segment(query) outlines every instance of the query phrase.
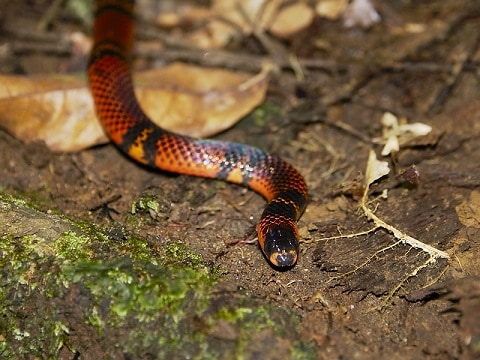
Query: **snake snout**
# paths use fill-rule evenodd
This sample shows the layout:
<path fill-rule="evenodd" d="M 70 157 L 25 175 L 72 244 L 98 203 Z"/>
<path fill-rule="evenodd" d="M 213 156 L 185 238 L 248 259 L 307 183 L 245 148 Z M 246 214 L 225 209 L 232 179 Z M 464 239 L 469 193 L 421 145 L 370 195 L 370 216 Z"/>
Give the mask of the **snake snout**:
<path fill-rule="evenodd" d="M 264 252 L 266 256 L 272 264 L 278 267 L 289 267 L 295 265 L 298 257 L 299 244 L 296 233 L 292 228 L 277 225 L 276 226 L 268 231 L 266 235 L 264 248 Z"/>
<path fill-rule="evenodd" d="M 269 259 L 271 263 L 278 267 L 289 267 L 294 266 L 296 262 L 298 257 L 296 252 L 292 250 L 292 251 L 288 252 L 274 253 L 271 255 Z"/>

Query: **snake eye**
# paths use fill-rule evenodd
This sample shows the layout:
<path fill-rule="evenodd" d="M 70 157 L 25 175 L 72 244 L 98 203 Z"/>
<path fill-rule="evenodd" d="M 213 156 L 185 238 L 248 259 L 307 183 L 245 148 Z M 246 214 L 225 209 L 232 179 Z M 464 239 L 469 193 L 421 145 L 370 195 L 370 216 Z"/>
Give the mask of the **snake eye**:
<path fill-rule="evenodd" d="M 272 264 L 278 267 L 289 267 L 295 265 L 298 257 L 299 244 L 296 233 L 288 227 L 284 227 L 276 225 L 267 231 L 264 246 L 264 252 L 266 256 Z"/>

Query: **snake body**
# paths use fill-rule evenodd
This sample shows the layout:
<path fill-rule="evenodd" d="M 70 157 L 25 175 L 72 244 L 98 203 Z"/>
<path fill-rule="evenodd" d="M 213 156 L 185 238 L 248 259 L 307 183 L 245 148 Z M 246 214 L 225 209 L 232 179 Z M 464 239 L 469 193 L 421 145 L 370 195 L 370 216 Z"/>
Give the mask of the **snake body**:
<path fill-rule="evenodd" d="M 246 186 L 262 195 L 268 202 L 259 221 L 257 228 L 259 244 L 267 259 L 276 267 L 284 267 L 293 266 L 297 261 L 299 250 L 299 238 L 297 221 L 306 206 L 307 196 L 307 187 L 303 178 L 295 168 L 277 156 L 268 154 L 256 148 L 242 144 L 210 140 L 201 140 L 175 134 L 165 130 L 154 124 L 142 110 L 134 94 L 129 61 L 134 37 L 134 26 L 133 15 L 134 1 L 116 0 L 98 0 L 93 34 L 94 44 L 88 67 L 88 78 L 98 116 L 107 134 L 119 149 L 135 160 L 148 166 L 175 173 L 218 179 Z"/>

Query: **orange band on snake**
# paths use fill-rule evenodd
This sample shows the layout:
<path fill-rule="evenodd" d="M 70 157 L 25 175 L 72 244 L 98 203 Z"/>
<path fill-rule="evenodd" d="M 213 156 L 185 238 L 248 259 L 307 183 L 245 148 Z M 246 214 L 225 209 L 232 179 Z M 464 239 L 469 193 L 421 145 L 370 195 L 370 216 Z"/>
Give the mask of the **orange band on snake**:
<path fill-rule="evenodd" d="M 301 175 L 291 165 L 274 155 L 270 155 L 256 148 L 241 144 L 208 140 L 198 140 L 168 132 L 154 124 L 141 109 L 135 97 L 134 92 L 129 61 L 133 40 L 133 1 L 110 0 L 106 1 L 99 0 L 97 6 L 94 30 L 94 46 L 89 63 L 88 76 L 98 116 L 111 140 L 126 154 L 143 164 L 170 172 L 202 177 L 220 179 L 249 187 L 267 199 L 268 203 L 257 226 L 259 244 L 267 259 L 276 267 L 284 267 L 293 266 L 297 261 L 299 250 L 299 238 L 297 222 L 305 207 L 307 199 L 307 186 Z"/>

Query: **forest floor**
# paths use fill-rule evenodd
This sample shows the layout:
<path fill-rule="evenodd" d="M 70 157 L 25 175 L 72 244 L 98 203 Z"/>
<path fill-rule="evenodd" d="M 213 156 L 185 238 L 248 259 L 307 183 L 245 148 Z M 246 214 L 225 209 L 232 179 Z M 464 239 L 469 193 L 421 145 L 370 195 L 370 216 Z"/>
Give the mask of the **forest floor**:
<path fill-rule="evenodd" d="M 368 29 L 343 27 L 342 21 L 315 20 L 310 26 L 281 45 L 287 54 L 295 54 L 304 73 L 303 79 L 285 65 L 271 77 L 266 103 L 216 139 L 246 143 L 283 156 L 303 174 L 309 186 L 310 202 L 298 225 L 302 236 L 301 255 L 295 268 L 280 272 L 268 264 L 255 241 L 255 226 L 265 204 L 261 197 L 238 186 L 217 181 L 163 173 L 146 169 L 122 155 L 112 144 L 68 154 L 55 154 L 42 143 L 27 143 L 0 129 L 0 264 L 1 278 L 0 357 L 17 358 L 99 359 L 104 358 L 375 359 L 471 359 L 480 357 L 480 118 L 480 4 L 474 0 L 413 1 L 376 1 L 383 20 Z M 61 33 L 76 30 L 89 31 L 88 25 L 68 16 L 57 17 L 41 34 L 35 30 L 49 1 L 0 1 L 1 22 L 0 48 L 11 50 L 0 55 L 0 72 L 29 76 L 40 73 L 56 73 L 70 58 L 68 46 L 62 47 Z M 398 152 L 381 156 L 382 118 L 387 111 L 396 115 L 399 122 L 428 124 L 433 131 L 402 144 Z M 363 198 L 368 157 L 372 149 L 391 171 L 369 187 L 368 198 Z M 229 46 L 228 52 L 262 58 L 265 54 L 258 39 L 251 35 Z M 229 63 L 227 57 L 222 67 L 248 69 L 252 64 Z M 153 2 L 141 2 L 140 16 L 153 10 Z M 198 57 L 184 49 L 183 56 L 205 66 Z M 397 234 L 401 233 L 431 247 L 421 246 Z"/>

